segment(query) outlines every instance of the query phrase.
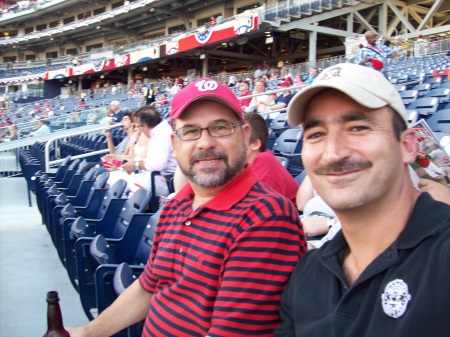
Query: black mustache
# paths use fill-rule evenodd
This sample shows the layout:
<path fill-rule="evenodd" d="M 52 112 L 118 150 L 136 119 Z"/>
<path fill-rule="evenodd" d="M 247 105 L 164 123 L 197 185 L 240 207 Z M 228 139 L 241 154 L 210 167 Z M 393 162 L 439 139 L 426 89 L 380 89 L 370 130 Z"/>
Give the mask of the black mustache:
<path fill-rule="evenodd" d="M 339 173 L 349 171 L 360 170 L 369 168 L 373 166 L 371 162 L 365 161 L 354 161 L 342 160 L 325 166 L 321 166 L 315 169 L 313 173 L 320 175 L 334 173 Z"/>

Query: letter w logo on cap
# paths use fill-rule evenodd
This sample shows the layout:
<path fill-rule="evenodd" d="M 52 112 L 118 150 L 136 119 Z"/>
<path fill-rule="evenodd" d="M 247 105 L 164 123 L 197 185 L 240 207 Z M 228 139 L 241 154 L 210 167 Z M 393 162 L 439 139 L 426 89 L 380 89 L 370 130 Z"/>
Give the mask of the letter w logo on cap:
<path fill-rule="evenodd" d="M 218 88 L 218 84 L 216 81 L 210 80 L 199 80 L 195 85 L 199 91 L 203 92 L 208 91 L 214 91 Z"/>

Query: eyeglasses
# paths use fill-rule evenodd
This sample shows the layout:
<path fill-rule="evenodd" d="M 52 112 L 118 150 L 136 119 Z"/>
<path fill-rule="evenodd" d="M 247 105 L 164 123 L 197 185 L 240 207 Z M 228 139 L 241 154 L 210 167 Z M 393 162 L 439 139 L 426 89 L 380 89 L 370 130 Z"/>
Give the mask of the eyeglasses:
<path fill-rule="evenodd" d="M 217 122 L 207 127 L 203 128 L 196 126 L 190 126 L 182 127 L 178 129 L 173 132 L 179 140 L 184 141 L 196 140 L 200 138 L 203 130 L 207 130 L 209 135 L 214 138 L 218 138 L 226 136 L 233 134 L 236 127 L 243 125 L 225 121 L 223 122 Z"/>

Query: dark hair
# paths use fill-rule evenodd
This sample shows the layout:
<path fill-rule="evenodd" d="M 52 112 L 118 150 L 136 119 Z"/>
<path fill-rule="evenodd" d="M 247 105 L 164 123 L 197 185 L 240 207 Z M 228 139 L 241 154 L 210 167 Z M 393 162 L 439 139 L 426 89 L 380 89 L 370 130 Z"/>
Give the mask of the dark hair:
<path fill-rule="evenodd" d="M 397 141 L 400 141 L 400 139 L 402 132 L 406 130 L 407 126 L 405 122 L 401 117 L 400 114 L 390 107 L 388 107 L 392 114 L 392 124 L 394 135 Z"/>
<path fill-rule="evenodd" d="M 128 118 L 129 116 L 130 121 L 133 121 L 133 113 L 130 111 L 125 111 L 123 114 L 122 118 L 127 116 Z"/>
<path fill-rule="evenodd" d="M 244 116 L 246 123 L 250 125 L 251 129 L 250 142 L 252 143 L 259 139 L 261 143 L 260 152 L 266 151 L 269 136 L 268 129 L 266 122 L 262 116 L 256 113 L 245 113 Z"/>
<path fill-rule="evenodd" d="M 144 124 L 151 128 L 152 128 L 158 125 L 162 120 L 162 118 L 159 113 L 156 109 L 156 107 L 152 105 L 146 105 L 136 110 L 135 114 L 139 119 L 139 123 Z"/>

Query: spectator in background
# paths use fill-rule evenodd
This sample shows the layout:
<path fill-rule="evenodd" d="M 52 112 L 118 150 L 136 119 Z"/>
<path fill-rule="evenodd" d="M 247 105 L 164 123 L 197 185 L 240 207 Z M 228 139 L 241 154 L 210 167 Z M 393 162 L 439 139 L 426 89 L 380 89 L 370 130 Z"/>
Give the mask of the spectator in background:
<path fill-rule="evenodd" d="M 270 112 L 270 107 L 274 105 L 275 105 L 275 101 L 277 97 L 277 96 L 276 92 L 272 92 L 268 94 L 267 95 L 267 99 L 258 103 L 257 110 L 255 110 L 259 113 L 263 113 Z"/>
<path fill-rule="evenodd" d="M 254 73 L 254 78 L 257 79 L 262 78 L 262 77 L 264 74 L 262 70 L 262 66 L 258 66 Z"/>
<path fill-rule="evenodd" d="M 86 109 L 86 105 L 84 99 L 85 98 L 81 98 L 79 102 L 78 103 L 77 109 L 78 107 L 78 109 L 82 109 L 82 110 Z"/>
<path fill-rule="evenodd" d="M 124 171 L 118 173 L 110 177 L 107 184 L 111 185 L 118 179 L 123 179 L 127 181 L 127 186 L 126 191 L 134 191 L 142 187 L 158 196 L 163 195 L 167 196 L 169 193 L 165 178 L 161 176 L 156 176 L 156 190 L 152 191 L 150 175 L 153 171 L 160 171 L 164 175 L 174 173 L 176 165 L 176 160 L 174 156 L 173 149 L 171 142 L 171 136 L 172 130 L 167 121 L 162 119 L 159 113 L 153 105 L 146 105 L 135 111 L 138 118 L 138 127 L 140 132 L 145 134 L 150 139 L 145 149 L 146 154 L 145 158 L 137 154 L 132 158 L 127 158 L 128 161 L 121 166 Z M 110 161 L 115 160 L 122 160 L 124 157 L 117 155 L 110 155 L 106 158 Z"/>
<path fill-rule="evenodd" d="M 121 122 L 123 114 L 123 111 L 121 110 L 120 103 L 119 101 L 111 101 L 109 109 L 108 114 L 110 118 L 110 121 L 107 123 L 111 125 Z"/>
<path fill-rule="evenodd" d="M 237 81 L 237 77 L 235 75 L 231 74 L 229 77 L 228 83 L 228 87 L 234 87 L 236 85 Z"/>
<path fill-rule="evenodd" d="M 37 130 L 30 133 L 30 136 L 38 136 L 50 134 L 52 131 L 49 125 L 50 125 L 50 122 L 48 120 L 40 119 L 38 121 L 38 128 Z"/>
<path fill-rule="evenodd" d="M 2 139 L 6 139 L 10 141 L 17 140 L 18 138 L 18 129 L 17 125 L 13 124 L 8 126 L 8 131 L 7 135 L 3 136 Z"/>
<path fill-rule="evenodd" d="M 152 83 L 150 84 L 149 85 L 148 90 L 147 90 L 145 95 L 146 99 L 146 105 L 147 105 L 151 104 L 155 102 L 157 93 L 154 87 L 154 84 Z"/>
<path fill-rule="evenodd" d="M 181 89 L 181 88 L 177 83 L 176 81 L 172 80 L 170 80 L 169 84 L 170 88 L 169 89 L 169 93 L 171 97 L 175 96 Z"/>
<path fill-rule="evenodd" d="M 319 73 L 318 68 L 315 68 L 315 67 L 311 69 L 309 76 L 305 83 L 307 85 L 311 85 L 317 77 Z"/>
<path fill-rule="evenodd" d="M 239 93 L 240 91 L 239 97 L 244 97 L 249 96 L 253 93 L 250 92 L 250 83 L 247 81 L 240 81 L 239 84 Z M 249 106 L 252 99 L 251 97 L 248 98 L 240 99 L 239 102 L 241 106 L 243 111 L 245 111 Z"/>
<path fill-rule="evenodd" d="M 256 113 L 247 113 L 243 115 L 246 123 L 250 125 L 251 129 L 249 144 L 247 150 L 247 160 L 252 166 L 252 168 L 258 178 L 277 192 L 286 197 L 295 204 L 296 195 L 299 185 L 286 168 L 282 166 L 278 159 L 275 156 L 267 147 L 268 140 L 269 136 L 267 124 L 263 117 Z"/>
<path fill-rule="evenodd" d="M 377 42 L 378 38 L 378 33 L 371 31 L 366 31 L 365 36 L 367 42 L 366 46 L 358 49 L 357 54 L 355 59 L 355 63 L 374 69 L 378 71 L 383 71 L 388 58 L 392 57 L 394 50 L 391 48 Z"/>
<path fill-rule="evenodd" d="M 261 102 L 262 104 L 267 106 L 267 111 L 272 111 L 276 110 L 285 109 L 288 105 L 293 96 L 289 89 L 288 89 L 291 85 L 292 84 L 288 81 L 284 81 L 278 84 L 279 87 L 284 89 L 284 91 L 280 94 L 282 95 L 278 95 L 274 102 Z"/>
<path fill-rule="evenodd" d="M 293 85 L 296 86 L 301 86 L 305 85 L 305 83 L 302 79 L 300 75 L 296 75 L 294 81 Z"/>
<path fill-rule="evenodd" d="M 290 69 L 285 69 L 284 72 L 284 81 L 288 81 L 292 84 L 294 82 L 294 78 L 293 74 L 288 70 Z"/>
<path fill-rule="evenodd" d="M 267 94 L 263 95 L 254 96 L 251 100 L 248 106 L 245 110 L 245 112 L 253 112 L 257 111 L 259 106 L 262 101 L 268 101 L 270 97 Z M 266 84 L 264 80 L 257 78 L 255 82 L 254 88 L 252 94 L 263 94 L 266 90 Z"/>

